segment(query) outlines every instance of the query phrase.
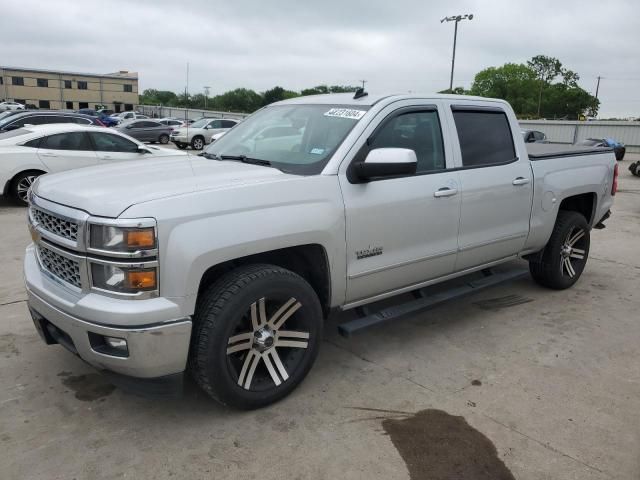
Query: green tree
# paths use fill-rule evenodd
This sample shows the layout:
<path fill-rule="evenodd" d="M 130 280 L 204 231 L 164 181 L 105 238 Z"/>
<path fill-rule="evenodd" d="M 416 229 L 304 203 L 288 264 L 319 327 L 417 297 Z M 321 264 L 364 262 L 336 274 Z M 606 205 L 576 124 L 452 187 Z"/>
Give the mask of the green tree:
<path fill-rule="evenodd" d="M 237 88 L 237 89 L 226 92 L 213 98 L 211 108 L 219 110 L 249 113 L 253 112 L 262 106 L 263 99 L 262 96 L 253 90 L 242 88 Z"/>
<path fill-rule="evenodd" d="M 263 100 L 262 104 L 265 105 L 290 98 L 293 98 L 299 95 L 297 92 L 286 90 L 279 86 L 273 88 L 262 93 Z"/>
<path fill-rule="evenodd" d="M 168 91 L 164 91 L 153 89 L 145 89 L 139 97 L 140 104 L 153 105 L 158 105 L 173 106 L 177 104 L 177 96 L 174 92 Z"/>
<path fill-rule="evenodd" d="M 523 117 L 569 118 L 576 119 L 583 115 L 596 116 L 599 104 L 597 99 L 578 86 L 579 75 L 574 71 L 563 68 L 560 61 L 552 57 L 538 55 L 525 64 L 508 63 L 500 67 L 490 67 L 477 73 L 469 93 L 480 96 L 505 99 L 510 103 L 518 116 Z M 553 83 L 560 76 L 560 82 Z"/>

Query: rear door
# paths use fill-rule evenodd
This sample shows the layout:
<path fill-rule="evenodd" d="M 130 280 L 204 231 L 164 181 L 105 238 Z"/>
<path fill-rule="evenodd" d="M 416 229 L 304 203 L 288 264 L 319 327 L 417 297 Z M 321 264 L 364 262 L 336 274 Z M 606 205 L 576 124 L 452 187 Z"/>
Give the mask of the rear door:
<path fill-rule="evenodd" d="M 525 243 L 529 230 L 533 185 L 532 173 L 528 157 L 518 158 L 508 116 L 503 108 L 492 106 L 462 105 L 452 103 L 450 111 L 459 142 L 460 181 L 462 196 L 459 237 L 459 252 L 456 264 L 456 272 L 515 255 L 521 251 Z"/>
<path fill-rule="evenodd" d="M 118 161 L 135 160 L 144 158 L 144 154 L 139 149 L 139 145 L 120 135 L 106 132 L 90 132 L 89 135 L 93 144 L 100 163 L 107 164 Z"/>
<path fill-rule="evenodd" d="M 46 166 L 50 172 L 57 172 L 76 168 L 96 165 L 98 161 L 96 154 L 86 132 L 69 132 L 46 136 L 41 139 L 37 153 L 39 158 Z"/>

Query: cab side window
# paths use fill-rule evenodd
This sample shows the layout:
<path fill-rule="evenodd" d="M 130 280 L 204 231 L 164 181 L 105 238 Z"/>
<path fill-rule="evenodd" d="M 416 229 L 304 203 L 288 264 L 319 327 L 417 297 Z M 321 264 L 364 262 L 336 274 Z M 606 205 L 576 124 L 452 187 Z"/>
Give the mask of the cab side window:
<path fill-rule="evenodd" d="M 462 107 L 454 107 L 453 114 L 461 150 L 463 167 L 479 167 L 503 164 L 512 162 L 516 160 L 516 156 L 512 133 L 509 125 L 509 121 L 505 113 L 500 110 L 487 110 L 471 109 L 467 110 Z"/>
<path fill-rule="evenodd" d="M 428 111 L 416 111 L 404 113 L 392 118 L 378 131 L 370 144 L 370 149 L 383 148 L 400 148 L 411 149 L 416 153 L 417 161 L 417 174 L 426 173 L 445 169 L 445 159 L 441 129 L 437 111 L 432 110 Z"/>

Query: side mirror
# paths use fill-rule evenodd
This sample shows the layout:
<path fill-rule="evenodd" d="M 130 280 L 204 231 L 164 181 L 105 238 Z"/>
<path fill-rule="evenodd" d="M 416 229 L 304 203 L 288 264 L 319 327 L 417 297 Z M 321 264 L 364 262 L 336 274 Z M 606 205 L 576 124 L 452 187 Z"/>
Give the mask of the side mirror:
<path fill-rule="evenodd" d="M 356 182 L 365 182 L 375 178 L 381 178 L 415 174 L 417 167 L 417 158 L 415 153 L 412 149 L 396 148 L 379 148 L 370 151 L 364 161 L 352 165 L 352 175 Z"/>

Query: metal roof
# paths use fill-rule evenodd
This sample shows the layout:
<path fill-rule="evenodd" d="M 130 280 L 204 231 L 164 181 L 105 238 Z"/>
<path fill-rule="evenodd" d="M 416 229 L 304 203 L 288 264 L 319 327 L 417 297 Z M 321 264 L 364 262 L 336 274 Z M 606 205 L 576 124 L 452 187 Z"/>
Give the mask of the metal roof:
<path fill-rule="evenodd" d="M 134 80 L 138 80 L 137 72 L 127 72 L 127 74 L 121 73 L 113 73 L 103 74 L 87 73 L 67 71 L 54 70 L 20 67 L 4 66 L 0 66 L 0 69 L 24 72 L 44 73 L 60 75 L 67 75 L 91 77 L 102 78 L 125 79 Z"/>

